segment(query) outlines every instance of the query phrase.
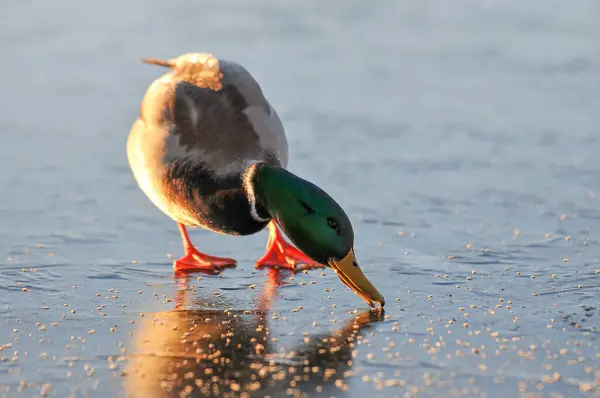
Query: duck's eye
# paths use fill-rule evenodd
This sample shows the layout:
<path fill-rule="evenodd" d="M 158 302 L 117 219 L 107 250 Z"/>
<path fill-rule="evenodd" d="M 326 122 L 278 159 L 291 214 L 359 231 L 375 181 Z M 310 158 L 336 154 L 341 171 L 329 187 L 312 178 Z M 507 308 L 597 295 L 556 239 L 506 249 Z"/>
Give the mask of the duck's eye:
<path fill-rule="evenodd" d="M 327 217 L 327 222 L 330 228 L 334 229 L 335 230 L 339 228 L 339 225 L 338 221 L 333 218 L 329 217 L 328 219 Z"/>

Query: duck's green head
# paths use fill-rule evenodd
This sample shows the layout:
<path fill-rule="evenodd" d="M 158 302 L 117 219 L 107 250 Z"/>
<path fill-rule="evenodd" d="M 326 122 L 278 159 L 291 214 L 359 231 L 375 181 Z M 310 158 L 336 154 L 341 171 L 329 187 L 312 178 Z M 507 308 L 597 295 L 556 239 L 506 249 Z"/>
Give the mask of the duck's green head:
<path fill-rule="evenodd" d="M 376 302 L 383 306 L 385 302 L 383 297 L 364 275 L 355 257 L 354 246 L 354 234 L 351 222 L 339 204 L 323 190 L 311 182 L 302 179 L 282 168 L 258 164 L 253 172 L 253 186 L 257 204 L 262 206 L 277 223 L 293 243 L 302 251 L 316 262 L 330 266 L 345 284 L 372 306 Z"/>

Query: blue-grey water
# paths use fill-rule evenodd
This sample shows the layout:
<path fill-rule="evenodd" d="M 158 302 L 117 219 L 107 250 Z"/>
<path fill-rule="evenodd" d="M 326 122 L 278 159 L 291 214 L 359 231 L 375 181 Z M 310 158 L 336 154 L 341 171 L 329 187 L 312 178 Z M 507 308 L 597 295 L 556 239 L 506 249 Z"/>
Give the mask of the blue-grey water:
<path fill-rule="evenodd" d="M 600 3 L 595 1 L 501 0 L 446 2 L 398 1 L 273 1 L 235 2 L 163 1 L 27 1 L 3 3 L 0 27 L 0 334 L 0 397 L 52 396 L 57 397 L 309 396 L 388 397 L 600 397 L 600 344 L 598 337 L 600 294 L 600 163 Z M 357 255 L 366 273 L 387 299 L 385 316 L 380 319 L 329 270 L 277 275 L 253 269 L 264 250 L 266 232 L 241 239 L 194 230 L 192 237 L 200 249 L 215 255 L 236 257 L 239 266 L 220 275 L 174 279 L 169 256 L 183 253 L 176 225 L 151 204 L 135 184 L 125 158 L 125 141 L 145 90 L 164 70 L 138 62 L 141 57 L 170 58 L 186 52 L 208 52 L 243 63 L 260 83 L 284 123 L 290 144 L 290 170 L 324 188 L 342 204 L 354 223 Z"/>

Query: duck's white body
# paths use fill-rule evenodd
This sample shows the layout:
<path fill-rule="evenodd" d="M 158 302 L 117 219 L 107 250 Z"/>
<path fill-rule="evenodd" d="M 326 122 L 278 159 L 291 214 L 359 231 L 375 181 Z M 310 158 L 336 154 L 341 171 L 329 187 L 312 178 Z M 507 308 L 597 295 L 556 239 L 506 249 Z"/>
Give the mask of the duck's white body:
<path fill-rule="evenodd" d="M 256 232 L 265 226 L 269 219 L 265 214 L 259 215 L 252 200 L 252 195 L 243 184 L 244 174 L 253 163 L 264 161 L 286 168 L 288 161 L 288 147 L 283 126 L 276 112 L 266 99 L 259 85 L 246 69 L 234 62 L 218 59 L 210 54 L 186 54 L 168 62 L 171 70 L 151 84 L 142 100 L 140 116 L 133 125 L 127 143 L 127 154 L 131 169 L 141 189 L 157 207 L 174 220 L 187 226 L 202 227 L 216 232 L 234 234 L 247 234 Z"/>

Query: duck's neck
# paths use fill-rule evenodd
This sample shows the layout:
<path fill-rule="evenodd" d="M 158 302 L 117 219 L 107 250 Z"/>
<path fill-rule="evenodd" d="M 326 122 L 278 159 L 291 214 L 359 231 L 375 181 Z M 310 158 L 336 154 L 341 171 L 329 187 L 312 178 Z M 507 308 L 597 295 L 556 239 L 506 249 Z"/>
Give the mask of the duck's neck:
<path fill-rule="evenodd" d="M 265 221 L 270 218 L 278 220 L 280 209 L 288 203 L 292 197 L 297 195 L 302 186 L 303 180 L 283 168 L 269 165 L 265 163 L 258 163 L 252 165 L 245 170 L 243 174 L 243 180 L 244 188 L 250 204 L 252 216 L 257 220 Z"/>

